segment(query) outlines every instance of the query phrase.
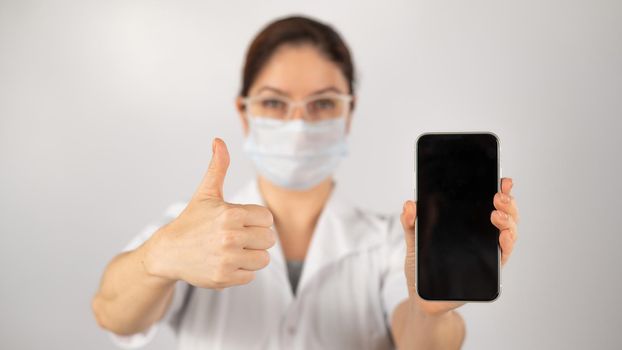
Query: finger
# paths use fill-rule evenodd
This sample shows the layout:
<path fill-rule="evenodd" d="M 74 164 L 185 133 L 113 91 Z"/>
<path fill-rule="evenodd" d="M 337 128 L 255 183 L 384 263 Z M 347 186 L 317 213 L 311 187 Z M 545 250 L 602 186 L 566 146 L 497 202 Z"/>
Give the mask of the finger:
<path fill-rule="evenodd" d="M 255 272 L 250 270 L 239 269 L 232 272 L 231 275 L 230 285 L 243 285 L 249 283 L 255 279 Z"/>
<path fill-rule="evenodd" d="M 501 262 L 502 265 L 506 263 L 510 256 L 512 252 L 514 247 L 515 241 L 512 237 L 511 230 L 502 230 L 499 238 L 499 242 L 501 249 L 502 253 Z"/>
<path fill-rule="evenodd" d="M 491 218 L 490 216 L 491 221 L 500 231 L 502 230 L 509 229 L 516 232 L 516 225 L 512 217 L 506 213 L 502 211 L 498 210 L 491 211 Z"/>
<path fill-rule="evenodd" d="M 512 178 L 506 177 L 505 177 L 501 179 L 501 191 L 502 193 L 511 194 L 511 190 L 513 186 L 513 182 Z"/>
<path fill-rule="evenodd" d="M 276 234 L 273 230 L 269 228 L 263 227 L 253 226 L 255 227 L 248 227 L 244 228 L 241 234 L 242 240 L 241 246 L 242 248 L 251 249 L 263 250 L 271 248 L 275 244 L 277 239 Z"/>
<path fill-rule="evenodd" d="M 276 243 L 276 233 L 269 228 L 257 227 L 241 227 L 233 230 L 225 229 L 222 234 L 222 244 L 223 248 L 238 251 L 241 249 L 259 249 L 263 250 L 268 249 Z"/>
<path fill-rule="evenodd" d="M 415 238 L 415 222 L 417 213 L 416 208 L 416 202 L 409 200 L 404 203 L 402 214 L 401 213 L 400 220 L 404 230 L 406 242 L 408 247 L 413 247 Z"/>
<path fill-rule="evenodd" d="M 518 222 L 518 212 L 516 204 L 514 197 L 510 195 L 505 193 L 497 192 L 493 199 L 493 204 L 496 209 L 507 213 L 512 216 L 515 222 Z"/>
<path fill-rule="evenodd" d="M 203 199 L 208 198 L 216 198 L 223 199 L 223 184 L 230 161 L 230 159 L 226 144 L 219 138 L 215 138 L 212 143 L 212 157 L 207 171 L 194 196 Z"/>
<path fill-rule="evenodd" d="M 269 227 L 273 225 L 273 216 L 270 210 L 264 206 L 253 204 L 248 204 L 244 205 L 239 205 L 244 209 L 246 213 L 243 219 L 243 224 L 246 226 L 252 226 Z"/>
<path fill-rule="evenodd" d="M 265 250 L 243 250 L 238 257 L 238 264 L 239 268 L 243 270 L 254 271 L 259 270 L 265 267 L 269 264 L 270 260 L 270 254 Z"/>

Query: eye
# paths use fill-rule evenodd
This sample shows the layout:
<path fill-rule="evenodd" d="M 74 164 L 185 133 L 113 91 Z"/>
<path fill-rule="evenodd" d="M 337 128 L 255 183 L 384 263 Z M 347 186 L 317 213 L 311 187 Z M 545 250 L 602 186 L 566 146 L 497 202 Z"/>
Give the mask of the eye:
<path fill-rule="evenodd" d="M 266 99 L 261 101 L 262 108 L 263 107 L 269 109 L 285 109 L 287 104 L 283 101 L 276 99 L 271 98 L 273 99 Z"/>
<path fill-rule="evenodd" d="M 334 100 L 327 98 L 323 98 L 317 100 L 313 102 L 313 108 L 317 110 L 329 110 L 334 109 L 336 104 Z"/>

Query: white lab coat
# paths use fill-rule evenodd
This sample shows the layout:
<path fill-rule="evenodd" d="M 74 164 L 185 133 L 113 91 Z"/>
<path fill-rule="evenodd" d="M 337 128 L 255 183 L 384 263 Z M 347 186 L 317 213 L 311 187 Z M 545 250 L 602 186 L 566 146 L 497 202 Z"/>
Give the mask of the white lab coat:
<path fill-rule="evenodd" d="M 279 242 L 269 249 L 271 260 L 267 267 L 257 272 L 255 280 L 246 285 L 227 288 L 221 291 L 196 288 L 182 281 L 177 281 L 173 302 L 163 319 L 144 332 L 129 336 L 110 335 L 117 345 L 127 348 L 138 348 L 148 343 L 162 324 L 170 325 L 177 336 L 178 350 L 216 349 L 390 349 L 394 347 L 390 332 L 391 315 L 397 305 L 409 296 L 404 271 L 405 243 L 398 215 L 386 216 L 371 213 L 357 208 L 343 198 L 339 185 L 336 184 L 318 220 L 305 260 L 296 295 L 292 293 L 283 252 Z M 151 225 L 127 245 L 124 250 L 135 249 L 160 226 L 176 217 L 185 208 L 185 203 L 177 203 L 168 209 L 162 221 Z M 257 181 L 252 180 L 228 201 L 233 203 L 266 205 L 259 192 Z"/>

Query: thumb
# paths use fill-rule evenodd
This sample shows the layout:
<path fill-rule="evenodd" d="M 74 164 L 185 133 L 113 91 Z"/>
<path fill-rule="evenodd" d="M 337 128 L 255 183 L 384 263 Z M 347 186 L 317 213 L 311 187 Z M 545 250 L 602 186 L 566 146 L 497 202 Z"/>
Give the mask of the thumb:
<path fill-rule="evenodd" d="M 415 240 L 415 221 L 417 213 L 416 206 L 416 202 L 409 200 L 404 203 L 404 204 L 402 213 L 400 217 L 401 222 L 404 230 L 405 238 L 408 248 L 414 248 Z"/>
<path fill-rule="evenodd" d="M 195 195 L 196 197 L 203 198 L 216 198 L 223 199 L 223 187 L 224 181 L 230 160 L 227 147 L 223 140 L 219 138 L 215 138 L 212 143 L 212 157 L 206 173 Z"/>

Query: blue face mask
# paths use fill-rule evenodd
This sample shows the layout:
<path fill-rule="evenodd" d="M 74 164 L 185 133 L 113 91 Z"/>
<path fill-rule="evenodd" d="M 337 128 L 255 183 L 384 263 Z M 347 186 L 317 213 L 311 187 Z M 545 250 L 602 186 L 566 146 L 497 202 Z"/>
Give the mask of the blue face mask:
<path fill-rule="evenodd" d="M 261 117 L 249 117 L 249 132 L 244 144 L 244 149 L 253 161 L 256 169 L 259 174 L 274 184 L 288 189 L 299 190 L 305 190 L 311 188 L 333 174 L 341 160 L 347 154 L 346 133 L 346 118 L 342 117 L 312 123 L 299 119 L 287 121 Z"/>

